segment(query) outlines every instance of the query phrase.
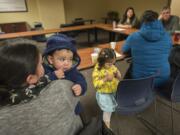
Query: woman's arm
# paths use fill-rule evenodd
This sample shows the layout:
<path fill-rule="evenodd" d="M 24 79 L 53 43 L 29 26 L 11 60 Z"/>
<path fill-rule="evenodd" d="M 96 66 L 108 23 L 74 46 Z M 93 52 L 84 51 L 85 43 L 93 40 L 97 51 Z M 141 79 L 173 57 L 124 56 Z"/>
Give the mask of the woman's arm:
<path fill-rule="evenodd" d="M 132 28 L 132 25 L 124 24 L 118 24 L 117 27 L 124 28 Z"/>

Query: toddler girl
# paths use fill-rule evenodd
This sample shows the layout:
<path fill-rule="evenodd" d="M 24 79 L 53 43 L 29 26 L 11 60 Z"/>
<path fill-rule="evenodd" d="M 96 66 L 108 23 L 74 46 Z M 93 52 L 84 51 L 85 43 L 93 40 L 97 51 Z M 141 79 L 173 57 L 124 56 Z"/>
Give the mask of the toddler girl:
<path fill-rule="evenodd" d="M 120 72 L 114 64 L 116 60 L 116 56 L 114 50 L 109 48 L 105 48 L 103 49 L 102 49 L 97 60 L 97 64 L 96 64 L 92 74 L 93 80 L 93 84 L 97 92 L 96 93 L 96 99 L 99 106 L 103 112 L 103 120 L 108 128 L 110 128 L 110 121 L 112 112 L 114 112 L 116 108 L 117 104 L 115 98 L 115 96 L 117 88 L 118 83 L 121 77 L 121 73 Z"/>

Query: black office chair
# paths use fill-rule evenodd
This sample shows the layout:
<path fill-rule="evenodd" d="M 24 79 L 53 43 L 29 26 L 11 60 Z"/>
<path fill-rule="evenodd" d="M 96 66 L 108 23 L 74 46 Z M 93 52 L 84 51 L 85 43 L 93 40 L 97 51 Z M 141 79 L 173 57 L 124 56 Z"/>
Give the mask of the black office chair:
<path fill-rule="evenodd" d="M 79 33 L 76 31 L 70 31 L 66 32 L 60 32 L 63 34 L 67 35 L 69 37 L 76 38 L 74 37 L 78 36 Z M 66 24 L 62 24 L 61 23 L 60 28 L 64 28 L 68 27 L 77 26 L 72 23 L 68 23 Z"/>
<path fill-rule="evenodd" d="M 171 102 L 170 106 L 162 101 L 163 100 L 157 100 L 160 102 L 164 104 L 165 105 L 169 106 L 171 109 L 171 117 L 172 131 L 172 135 L 174 135 L 174 118 L 173 111 L 175 111 L 179 113 L 180 115 L 180 110 L 178 110 L 173 107 L 173 103 L 177 103 L 180 102 L 180 73 L 179 73 L 176 78 L 174 82 L 173 83 L 172 87 L 166 87 L 159 89 L 156 90 L 157 94 L 164 99 L 170 102 Z"/>
<path fill-rule="evenodd" d="M 76 25 L 84 25 L 85 23 L 83 18 L 75 18 L 72 23 Z"/>
<path fill-rule="evenodd" d="M 151 77 L 147 77 L 138 79 L 127 79 L 123 80 L 120 82 L 119 83 L 117 91 L 117 97 L 116 97 L 118 105 L 116 112 L 120 114 L 127 115 L 135 115 L 138 120 L 144 125 L 154 134 L 156 134 L 156 132 L 160 132 L 158 133 L 163 134 L 158 129 L 149 122 L 142 118 L 139 113 L 143 111 L 151 105 L 155 99 L 155 94 L 153 81 L 155 76 L 149 76 Z M 155 124 L 156 122 L 156 116 L 155 118 Z M 155 105 L 156 107 L 156 104 Z"/>
<path fill-rule="evenodd" d="M 46 36 L 44 34 L 42 35 L 32 36 L 32 39 L 38 42 L 46 42 L 47 40 Z M 38 22 L 37 21 L 34 25 L 34 28 L 31 30 L 43 30 L 44 29 L 42 23 Z"/>
<path fill-rule="evenodd" d="M 82 33 L 87 32 L 88 42 L 90 42 L 90 36 L 91 30 L 87 29 L 88 30 L 84 29 L 85 30 L 76 30 L 65 32 L 62 33 L 70 37 L 74 38 L 78 36 L 78 35 Z M 70 27 L 74 26 L 78 26 L 85 25 L 85 22 L 83 18 L 75 18 L 72 22 L 72 23 L 65 24 L 61 24 L 60 27 L 61 28 Z"/>
<path fill-rule="evenodd" d="M 85 23 L 84 24 L 84 19 L 82 18 L 76 18 L 71 22 L 73 23 L 62 24 L 61 23 L 60 28 L 62 28 L 76 26 L 84 25 Z M 82 32 L 84 32 L 84 30 L 75 30 L 77 31 L 72 31 L 64 32 L 63 34 L 67 35 L 67 36 L 75 38 L 77 36 Z"/>

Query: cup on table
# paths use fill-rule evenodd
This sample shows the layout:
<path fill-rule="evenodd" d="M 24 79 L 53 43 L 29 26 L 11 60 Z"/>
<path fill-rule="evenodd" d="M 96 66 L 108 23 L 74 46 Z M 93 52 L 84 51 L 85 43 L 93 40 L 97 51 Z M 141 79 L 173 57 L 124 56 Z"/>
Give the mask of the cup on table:
<path fill-rule="evenodd" d="M 110 47 L 114 50 L 116 47 L 116 42 L 110 42 Z"/>
<path fill-rule="evenodd" d="M 117 28 L 116 27 L 116 21 L 113 21 L 112 26 L 113 24 L 113 29 Z"/>
<path fill-rule="evenodd" d="M 91 55 L 92 63 L 95 64 L 97 62 L 98 54 L 99 53 L 91 53 Z"/>
<path fill-rule="evenodd" d="M 175 31 L 174 34 L 174 40 L 175 42 L 179 42 L 180 40 L 180 31 Z"/>
<path fill-rule="evenodd" d="M 95 48 L 94 49 L 94 53 L 98 53 L 102 50 L 101 49 L 97 47 Z"/>

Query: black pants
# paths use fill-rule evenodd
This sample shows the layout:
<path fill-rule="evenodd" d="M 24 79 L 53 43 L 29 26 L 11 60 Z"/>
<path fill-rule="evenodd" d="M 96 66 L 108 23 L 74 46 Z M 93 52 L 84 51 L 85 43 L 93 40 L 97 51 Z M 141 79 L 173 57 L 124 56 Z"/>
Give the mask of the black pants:
<path fill-rule="evenodd" d="M 124 76 L 124 79 L 132 79 L 132 74 L 131 76 L 132 72 L 132 63 L 130 63 L 129 67 L 126 72 Z"/>
<path fill-rule="evenodd" d="M 110 129 L 106 127 L 106 126 L 102 120 L 102 116 L 98 116 L 100 117 L 92 117 L 90 121 L 86 124 L 84 125 L 83 129 L 80 130 L 79 133 L 75 134 L 78 135 L 115 135 Z"/>

